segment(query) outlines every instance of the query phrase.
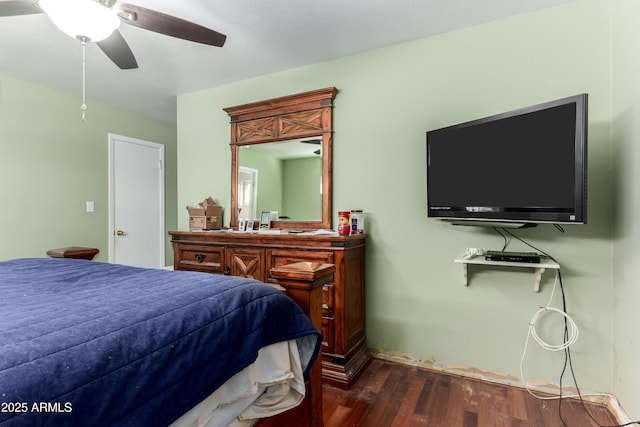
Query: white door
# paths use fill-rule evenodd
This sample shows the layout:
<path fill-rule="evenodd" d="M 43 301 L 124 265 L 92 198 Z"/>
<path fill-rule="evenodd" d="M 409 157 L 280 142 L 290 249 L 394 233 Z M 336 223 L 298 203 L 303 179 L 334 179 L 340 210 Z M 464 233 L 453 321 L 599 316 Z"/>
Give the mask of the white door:
<path fill-rule="evenodd" d="M 164 145 L 112 134 L 109 135 L 109 262 L 144 267 L 163 267 L 165 262 L 164 197 Z"/>
<path fill-rule="evenodd" d="M 257 219 L 257 194 L 258 170 L 251 168 L 239 166 L 238 171 L 238 197 L 239 219 Z"/>

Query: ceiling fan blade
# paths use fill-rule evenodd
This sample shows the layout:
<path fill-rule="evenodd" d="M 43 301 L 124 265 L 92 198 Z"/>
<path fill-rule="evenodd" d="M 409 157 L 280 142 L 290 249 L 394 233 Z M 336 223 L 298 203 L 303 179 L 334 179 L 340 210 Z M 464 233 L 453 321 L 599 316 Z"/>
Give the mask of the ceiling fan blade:
<path fill-rule="evenodd" d="M 15 16 L 39 13 L 43 12 L 41 8 L 37 5 L 37 1 L 29 0 L 0 0 L 0 17 L 7 16 Z"/>
<path fill-rule="evenodd" d="M 142 7 L 125 3 L 119 3 L 114 7 L 120 11 L 119 14 L 122 22 L 148 30 L 177 38 L 204 44 L 220 47 L 224 45 L 227 36 L 210 29 L 188 21 L 169 15 Z"/>
<path fill-rule="evenodd" d="M 119 31 L 115 30 L 109 37 L 96 43 L 105 54 L 121 69 L 134 69 L 139 67 L 133 54 L 126 41 Z"/>

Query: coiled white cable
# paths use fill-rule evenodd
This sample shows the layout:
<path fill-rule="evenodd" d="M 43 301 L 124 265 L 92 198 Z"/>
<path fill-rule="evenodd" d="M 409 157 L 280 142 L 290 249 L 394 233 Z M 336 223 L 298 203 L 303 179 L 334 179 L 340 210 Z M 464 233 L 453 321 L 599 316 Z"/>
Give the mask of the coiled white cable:
<path fill-rule="evenodd" d="M 537 310 L 529 323 L 528 332 L 522 356 L 520 362 L 520 368 L 521 380 L 528 392 L 536 398 L 545 400 L 550 399 L 557 399 L 559 396 L 541 396 L 536 394 L 529 388 L 529 384 L 524 379 L 523 367 L 524 359 L 526 355 L 530 336 L 544 349 L 551 351 L 559 351 L 567 349 L 577 341 L 579 334 L 578 328 L 574 321 L 566 312 L 550 306 L 555 292 L 559 275 L 557 270 L 552 291 L 547 305 Z M 551 312 L 559 313 L 566 318 L 569 331 L 569 335 L 565 341 L 560 344 L 550 344 L 544 341 L 538 334 L 536 330 L 537 323 L 544 314 Z M 566 395 L 562 397 L 576 397 Z"/>
<path fill-rule="evenodd" d="M 564 350 L 572 345 L 577 341 L 579 334 L 577 326 L 571 317 L 565 312 L 553 307 L 542 307 L 533 316 L 529 324 L 529 332 L 536 342 L 544 349 L 550 351 L 559 351 Z M 565 341 L 560 344 L 550 344 L 544 341 L 538 334 L 536 330 L 536 325 L 541 317 L 548 312 L 553 312 L 558 313 L 565 317 L 568 327 L 569 335 Z"/>

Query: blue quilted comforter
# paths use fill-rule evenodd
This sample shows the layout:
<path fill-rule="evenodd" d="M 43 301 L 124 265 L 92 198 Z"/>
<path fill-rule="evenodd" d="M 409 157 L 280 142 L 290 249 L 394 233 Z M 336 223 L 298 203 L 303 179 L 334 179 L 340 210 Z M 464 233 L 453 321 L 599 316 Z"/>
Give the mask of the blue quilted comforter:
<path fill-rule="evenodd" d="M 308 362 L 313 363 L 320 346 L 320 335 L 300 309 L 288 298 L 269 286 L 248 279 L 200 273 L 145 269 L 80 260 L 49 259 L 24 259 L 0 262 L 0 426 L 94 426 L 103 425 L 146 426 L 166 426 L 211 393 L 233 375 L 253 362 L 260 348 L 279 341 L 313 335 L 317 337 L 315 351 Z"/>

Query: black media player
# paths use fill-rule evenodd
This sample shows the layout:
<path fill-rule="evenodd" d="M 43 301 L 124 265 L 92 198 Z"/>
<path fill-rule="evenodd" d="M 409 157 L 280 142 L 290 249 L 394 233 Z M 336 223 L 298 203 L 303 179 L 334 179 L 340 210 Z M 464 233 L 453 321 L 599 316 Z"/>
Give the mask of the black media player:
<path fill-rule="evenodd" d="M 540 263 L 540 255 L 535 252 L 518 252 L 496 251 L 486 251 L 485 256 L 485 260 L 492 261 L 520 262 L 523 263 Z"/>

